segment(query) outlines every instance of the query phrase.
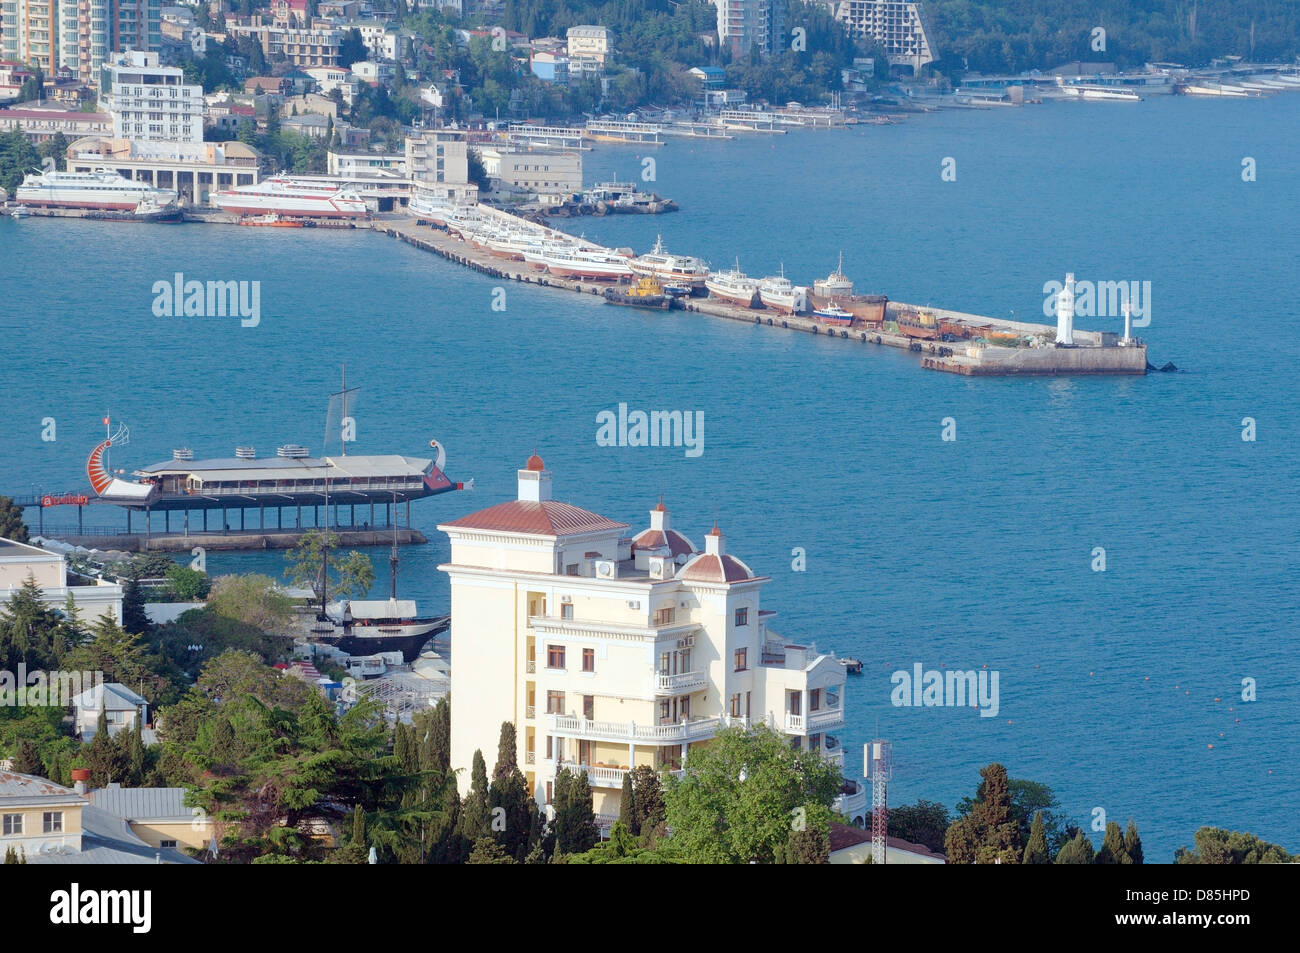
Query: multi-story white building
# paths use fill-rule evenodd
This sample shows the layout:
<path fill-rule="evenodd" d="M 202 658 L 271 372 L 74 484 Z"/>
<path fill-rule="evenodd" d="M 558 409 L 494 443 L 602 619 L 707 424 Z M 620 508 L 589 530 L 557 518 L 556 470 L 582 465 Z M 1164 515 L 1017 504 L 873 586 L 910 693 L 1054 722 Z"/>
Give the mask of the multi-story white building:
<path fill-rule="evenodd" d="M 455 201 L 471 203 L 477 202 L 477 185 L 469 181 L 468 144 L 464 131 L 443 129 L 423 130 L 419 135 L 407 137 L 405 144 L 405 167 L 412 184 L 412 194 L 428 201 Z"/>
<path fill-rule="evenodd" d="M 103 68 L 101 97 L 113 119 L 113 138 L 135 141 L 203 142 L 204 100 L 202 86 L 185 84 L 182 68 L 160 66 L 158 53 L 129 51 L 113 55 Z"/>
<path fill-rule="evenodd" d="M 631 768 L 644 765 L 663 771 L 682 771 L 696 746 L 709 742 L 722 725 L 766 723 L 789 737 L 793 746 L 819 750 L 843 767 L 842 747 L 836 735 L 844 723 L 845 668 L 833 654 L 822 654 L 811 645 L 789 644 L 769 627 L 775 613 L 760 607 L 760 590 L 769 580 L 726 551 L 725 538 L 716 525 L 705 537 L 703 551 L 672 526 L 662 502 L 650 512 L 650 526 L 631 537 L 626 524 L 552 498 L 552 475 L 535 453 L 518 473 L 518 497 L 439 526 L 450 537 L 451 560 L 439 568 L 450 576 L 452 635 L 456 648 L 452 668 L 452 765 L 466 790 L 475 749 L 492 761 L 502 721 L 515 724 L 521 767 L 534 794 L 549 802 L 560 768 L 587 771 L 598 815 L 616 815 L 623 778 Z"/>
<path fill-rule="evenodd" d="M 611 51 L 610 35 L 607 27 L 596 25 L 579 25 L 567 29 L 567 52 L 570 69 L 575 72 L 600 72 L 605 67 L 607 58 Z"/>
<path fill-rule="evenodd" d="M 731 52 L 732 57 L 746 56 L 754 48 L 765 54 L 770 54 L 782 42 L 783 26 L 783 0 L 712 0 L 717 10 L 717 27 L 720 44 Z"/>
<path fill-rule="evenodd" d="M 30 578 L 35 580 L 41 591 L 41 599 L 50 608 L 63 611 L 70 596 L 81 613 L 83 624 L 93 625 L 102 615 L 109 614 L 120 621 L 122 617 L 123 586 L 97 579 L 94 585 L 69 585 L 67 563 L 63 554 L 33 545 L 0 538 L 0 606 L 7 604 L 15 592 Z"/>
<path fill-rule="evenodd" d="M 827 4 L 836 18 L 845 24 L 852 36 L 872 38 L 882 46 L 891 65 L 909 66 L 918 73 L 922 67 L 936 58 L 925 25 L 921 3 L 905 0 L 827 0 Z"/>
<path fill-rule="evenodd" d="M 505 189 L 537 195 L 543 202 L 560 202 L 568 197 L 581 192 L 583 188 L 583 160 L 580 152 L 533 150 L 522 149 L 518 151 L 505 147 L 485 147 L 480 150 L 485 172 L 491 178 L 498 181 Z"/>

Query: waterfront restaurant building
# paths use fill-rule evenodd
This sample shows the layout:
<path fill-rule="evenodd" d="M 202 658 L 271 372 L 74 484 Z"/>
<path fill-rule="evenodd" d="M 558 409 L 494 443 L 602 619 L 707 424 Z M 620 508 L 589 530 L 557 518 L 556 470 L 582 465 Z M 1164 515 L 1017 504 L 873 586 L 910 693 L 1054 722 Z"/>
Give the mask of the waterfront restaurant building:
<path fill-rule="evenodd" d="M 450 562 L 438 567 L 450 577 L 452 634 L 457 653 L 452 670 L 452 764 L 465 791 L 475 750 L 494 758 L 502 721 L 515 724 L 520 767 L 539 803 L 552 800 L 554 778 L 561 768 L 585 771 L 593 788 L 595 810 L 606 828 L 617 814 L 623 777 L 635 765 L 676 772 L 724 725 L 766 723 L 789 737 L 793 747 L 817 750 L 843 768 L 843 748 L 837 736 L 844 724 L 846 669 L 834 655 L 784 639 L 769 627 L 776 613 L 760 608 L 760 590 L 769 580 L 726 551 L 725 538 L 716 526 L 706 535 L 703 549 L 673 527 L 662 502 L 651 511 L 649 527 L 630 537 L 628 525 L 552 497 L 552 475 L 535 453 L 518 473 L 518 497 L 439 526 L 450 537 Z M 867 806 L 862 785 L 850 782 L 837 807 L 862 820 Z"/>

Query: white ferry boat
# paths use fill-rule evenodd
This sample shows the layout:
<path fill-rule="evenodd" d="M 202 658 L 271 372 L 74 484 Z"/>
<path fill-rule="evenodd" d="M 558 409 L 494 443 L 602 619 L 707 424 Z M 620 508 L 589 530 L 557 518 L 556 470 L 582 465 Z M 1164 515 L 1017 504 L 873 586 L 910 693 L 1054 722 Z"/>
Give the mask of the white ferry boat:
<path fill-rule="evenodd" d="M 133 211 L 143 203 L 163 207 L 173 204 L 179 199 L 176 191 L 156 188 L 148 183 L 126 179 L 111 169 L 101 168 L 89 173 L 52 171 L 28 174 L 16 190 L 15 197 L 20 203 L 30 206 Z"/>
<path fill-rule="evenodd" d="M 1103 85 L 1077 84 L 1062 83 L 1060 89 L 1065 98 L 1079 99 L 1090 101 L 1110 101 L 1133 102 L 1141 101 L 1141 96 L 1135 92 Z"/>
<path fill-rule="evenodd" d="M 705 286 L 711 296 L 753 308 L 758 302 L 759 281 L 744 274 L 740 269 L 737 261 L 735 268 L 711 273 L 706 277 Z"/>
<path fill-rule="evenodd" d="M 815 295 L 826 298 L 843 297 L 850 297 L 853 293 L 853 282 L 842 272 L 842 251 L 837 268 L 824 279 L 819 279 L 814 282 L 813 290 Z"/>
<path fill-rule="evenodd" d="M 542 249 L 524 252 L 525 260 L 540 266 L 558 277 L 609 280 L 628 278 L 632 276 L 628 258 L 605 249 L 576 247 L 572 244 L 546 242 Z"/>
<path fill-rule="evenodd" d="M 782 265 L 781 275 L 766 277 L 760 280 L 758 288 L 760 300 L 764 306 L 786 313 L 792 314 L 806 311 L 808 307 L 806 287 L 794 285 L 784 274 Z"/>
<path fill-rule="evenodd" d="M 703 289 L 708 275 L 708 265 L 702 259 L 692 256 L 670 254 L 663 247 L 661 237 L 657 236 L 655 245 L 651 251 L 630 261 L 629 266 L 635 275 L 653 278 L 661 282 L 677 286 L 686 285 L 693 289 Z"/>
<path fill-rule="evenodd" d="M 257 184 L 218 191 L 212 194 L 212 202 L 224 212 L 241 215 L 259 215 L 269 213 L 292 217 L 341 218 L 364 218 L 367 214 L 365 203 L 355 191 L 312 180 L 304 180 L 282 175 L 269 178 Z"/>

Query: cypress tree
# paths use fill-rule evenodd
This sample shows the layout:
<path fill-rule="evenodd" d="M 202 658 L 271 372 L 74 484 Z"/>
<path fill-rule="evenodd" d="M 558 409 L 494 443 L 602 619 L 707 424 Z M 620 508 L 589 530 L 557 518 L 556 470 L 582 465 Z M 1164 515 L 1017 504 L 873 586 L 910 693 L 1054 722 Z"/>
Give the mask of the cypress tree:
<path fill-rule="evenodd" d="M 513 773 L 518 771 L 517 756 L 516 733 L 514 725 L 508 721 L 501 723 L 498 747 L 498 754 L 493 773 L 494 781 L 500 782 Z"/>
<path fill-rule="evenodd" d="M 1102 846 L 1095 856 L 1094 863 L 1101 864 L 1123 864 L 1132 862 L 1126 853 L 1124 838 L 1118 823 L 1114 821 L 1108 821 L 1105 831 Z"/>
<path fill-rule="evenodd" d="M 1027 864 L 1051 864 L 1051 858 L 1048 851 L 1043 820 L 1040 812 L 1035 812 L 1028 841 L 1025 848 L 1022 863 Z"/>
<path fill-rule="evenodd" d="M 1075 838 L 1066 843 L 1057 854 L 1055 864 L 1092 864 L 1094 857 L 1094 848 L 1089 838 L 1080 830 L 1076 832 Z"/>
<path fill-rule="evenodd" d="M 1129 818 L 1124 841 L 1126 854 L 1129 858 L 1129 862 L 1133 864 L 1144 864 L 1142 844 L 1134 820 Z"/>
<path fill-rule="evenodd" d="M 29 739 L 24 739 L 19 742 L 13 761 L 13 770 L 18 773 L 32 775 L 40 775 L 44 770 L 44 766 L 41 760 L 38 747 Z"/>
<path fill-rule="evenodd" d="M 474 755 L 471 776 L 471 789 L 464 802 L 461 818 L 461 836 L 471 845 L 475 844 L 484 836 L 490 833 L 490 819 L 488 811 L 488 785 L 486 767 L 481 750 L 476 750 Z"/>
<path fill-rule="evenodd" d="M 127 777 L 130 786 L 142 786 L 144 781 L 146 758 L 142 737 L 142 712 L 138 706 L 133 729 L 126 738 L 125 758 L 127 763 Z"/>
<path fill-rule="evenodd" d="M 360 804 L 356 804 L 354 808 L 350 843 L 352 847 L 363 850 L 367 847 L 366 836 L 366 825 L 365 814 Z"/>
<path fill-rule="evenodd" d="M 586 852 L 598 843 L 599 833 L 594 816 L 592 791 L 585 771 L 575 774 L 562 769 L 556 780 L 555 826 L 556 840 L 555 853 L 564 855 Z M 565 776 L 563 788 L 564 798 L 561 802 L 561 776 Z"/>
<path fill-rule="evenodd" d="M 636 825 L 636 814 L 631 770 L 624 775 L 620 799 L 619 820 L 626 830 L 634 836 L 639 835 L 639 829 Z"/>

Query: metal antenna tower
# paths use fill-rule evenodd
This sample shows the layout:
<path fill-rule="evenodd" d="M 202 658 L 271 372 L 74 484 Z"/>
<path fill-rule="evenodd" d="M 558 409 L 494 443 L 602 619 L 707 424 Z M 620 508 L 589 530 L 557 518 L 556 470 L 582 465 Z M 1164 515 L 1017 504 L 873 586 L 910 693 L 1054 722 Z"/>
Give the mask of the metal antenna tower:
<path fill-rule="evenodd" d="M 872 784 L 872 864 L 885 864 L 887 826 L 887 786 L 892 777 L 892 744 L 886 740 L 874 740 L 864 745 L 864 773 Z"/>

